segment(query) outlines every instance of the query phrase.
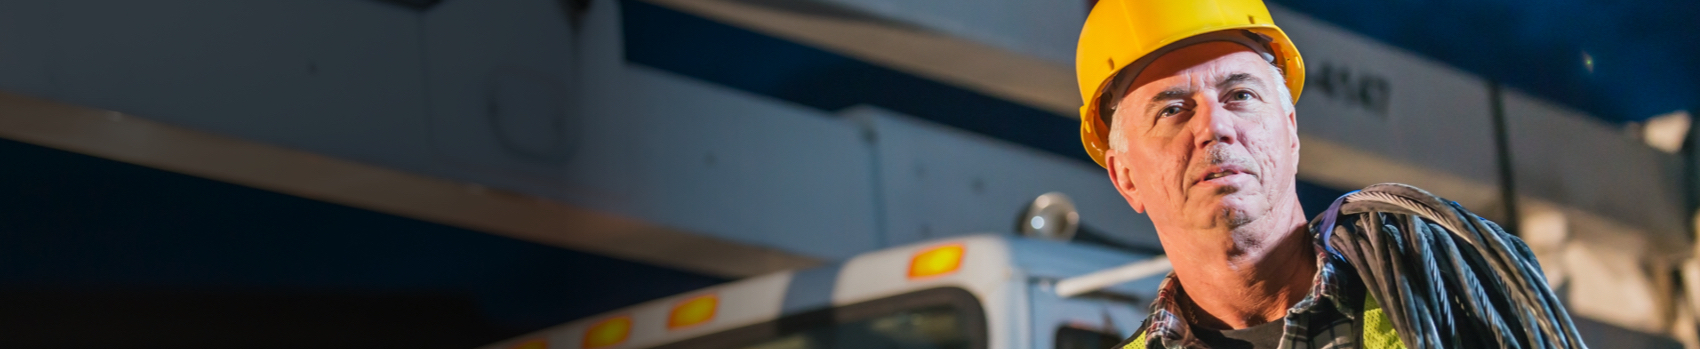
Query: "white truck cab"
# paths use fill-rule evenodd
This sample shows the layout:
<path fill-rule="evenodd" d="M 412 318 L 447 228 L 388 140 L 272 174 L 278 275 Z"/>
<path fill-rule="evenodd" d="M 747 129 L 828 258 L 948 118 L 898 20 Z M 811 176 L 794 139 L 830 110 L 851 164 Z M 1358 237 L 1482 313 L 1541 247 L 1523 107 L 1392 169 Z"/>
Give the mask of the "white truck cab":
<path fill-rule="evenodd" d="M 1143 320 L 1146 307 L 1168 267 L 1166 258 L 1091 245 L 993 234 L 945 238 L 864 253 L 840 263 L 808 269 L 773 273 L 672 296 L 582 319 L 483 347 L 491 349 L 636 349 L 739 349 L 870 348 L 1009 349 L 1021 348 L 1106 349 L 1132 334 Z"/>

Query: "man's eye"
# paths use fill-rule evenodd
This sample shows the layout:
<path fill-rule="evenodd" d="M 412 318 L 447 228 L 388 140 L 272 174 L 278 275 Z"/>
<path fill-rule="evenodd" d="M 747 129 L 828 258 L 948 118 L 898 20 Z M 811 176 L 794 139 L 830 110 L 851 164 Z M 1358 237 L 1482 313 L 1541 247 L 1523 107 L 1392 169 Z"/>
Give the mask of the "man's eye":
<path fill-rule="evenodd" d="M 1250 100 L 1255 98 L 1255 95 L 1247 91 L 1235 91 L 1230 96 L 1230 100 L 1237 101 Z"/>
<path fill-rule="evenodd" d="M 1175 115 L 1180 113 L 1183 110 L 1178 106 L 1170 106 L 1165 108 L 1160 111 L 1160 116 L 1166 117 Z"/>

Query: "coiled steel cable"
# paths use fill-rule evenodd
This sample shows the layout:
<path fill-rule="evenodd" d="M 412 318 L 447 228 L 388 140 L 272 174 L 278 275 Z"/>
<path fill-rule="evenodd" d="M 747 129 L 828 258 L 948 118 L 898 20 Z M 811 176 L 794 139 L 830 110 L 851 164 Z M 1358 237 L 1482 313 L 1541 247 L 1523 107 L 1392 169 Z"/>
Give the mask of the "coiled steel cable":
<path fill-rule="evenodd" d="M 1381 303 L 1403 343 L 1413 348 L 1495 347 L 1507 348 L 1586 348 L 1566 311 L 1547 283 L 1540 267 L 1525 243 L 1503 231 L 1499 226 L 1468 211 L 1456 203 L 1440 199 L 1420 189 L 1400 184 L 1380 184 L 1340 197 L 1321 218 L 1321 236 L 1332 258 L 1341 258 L 1355 269 L 1369 295 Z"/>

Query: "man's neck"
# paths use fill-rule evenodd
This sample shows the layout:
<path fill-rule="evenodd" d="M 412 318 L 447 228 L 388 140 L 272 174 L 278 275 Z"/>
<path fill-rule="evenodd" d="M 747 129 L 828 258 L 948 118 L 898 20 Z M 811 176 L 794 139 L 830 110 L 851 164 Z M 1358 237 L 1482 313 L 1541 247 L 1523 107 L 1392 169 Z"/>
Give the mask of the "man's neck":
<path fill-rule="evenodd" d="M 1170 250 L 1168 254 L 1174 263 L 1179 282 L 1184 290 L 1184 296 L 1177 299 L 1189 314 L 1185 317 L 1194 324 L 1215 329 L 1239 329 L 1282 319 L 1287 309 L 1307 295 L 1317 269 L 1312 239 L 1306 231 L 1303 213 L 1295 199 L 1288 202 L 1287 210 L 1275 210 L 1265 221 L 1253 222 L 1228 235 L 1233 240 L 1214 245 L 1202 244 L 1183 247 L 1184 251 Z"/>

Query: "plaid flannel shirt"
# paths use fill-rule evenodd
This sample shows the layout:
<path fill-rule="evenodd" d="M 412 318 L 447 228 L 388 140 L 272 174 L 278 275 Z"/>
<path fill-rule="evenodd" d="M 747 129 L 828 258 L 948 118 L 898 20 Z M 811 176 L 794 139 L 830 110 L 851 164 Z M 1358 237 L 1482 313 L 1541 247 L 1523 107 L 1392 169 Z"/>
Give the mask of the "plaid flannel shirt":
<path fill-rule="evenodd" d="M 1324 349 L 1361 347 L 1360 322 L 1356 323 L 1364 312 L 1364 291 L 1356 275 L 1350 274 L 1350 266 L 1345 266 L 1346 273 L 1340 273 L 1345 261 L 1328 257 L 1325 249 L 1318 242 L 1315 247 L 1319 267 L 1307 296 L 1290 308 L 1284 318 L 1283 333 L 1280 349 Z M 1152 349 L 1167 348 L 1206 348 L 1207 346 L 1194 335 L 1179 301 L 1184 291 L 1174 274 L 1170 273 L 1161 284 L 1151 307 L 1151 312 L 1141 329 L 1126 341 L 1115 348 L 1142 349 L 1136 346 L 1143 340 L 1144 348 Z M 1313 241 L 1318 241 L 1313 227 L 1312 231 Z"/>

